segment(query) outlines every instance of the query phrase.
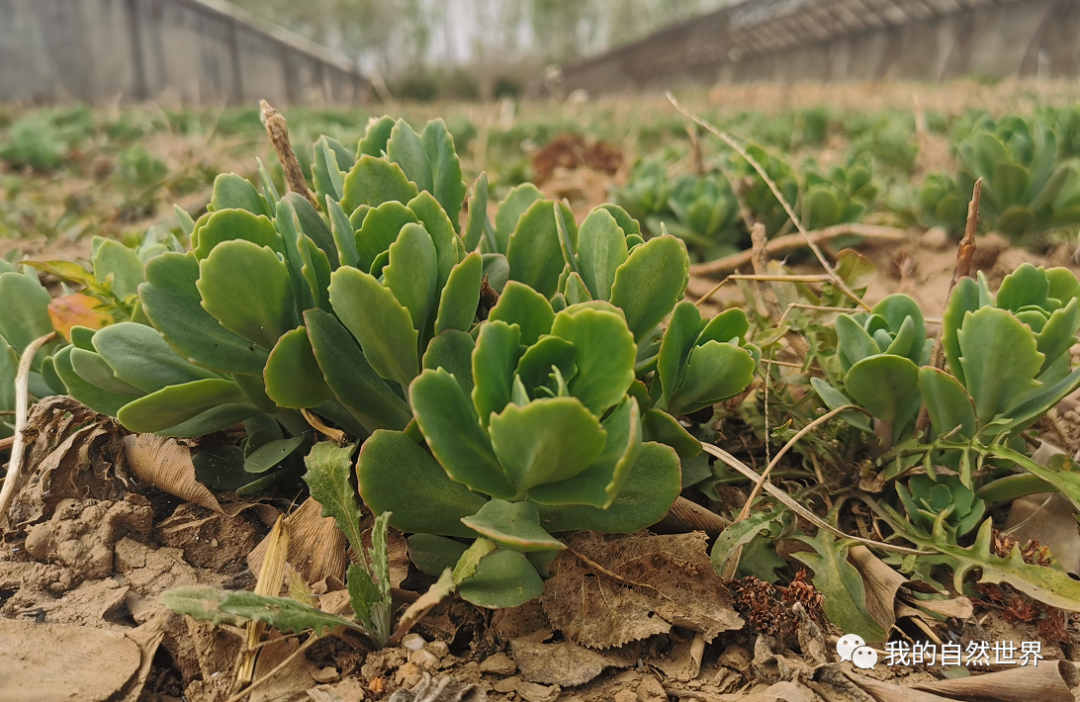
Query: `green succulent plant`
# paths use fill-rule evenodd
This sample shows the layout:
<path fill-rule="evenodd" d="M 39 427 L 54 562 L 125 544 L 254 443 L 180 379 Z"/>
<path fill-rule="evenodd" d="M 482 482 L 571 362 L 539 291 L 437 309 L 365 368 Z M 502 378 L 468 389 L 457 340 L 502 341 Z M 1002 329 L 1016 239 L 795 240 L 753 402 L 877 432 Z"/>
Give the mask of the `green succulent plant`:
<path fill-rule="evenodd" d="M 435 573 L 449 566 L 467 547 L 457 539 L 487 538 L 499 545 L 459 588 L 463 598 L 485 607 L 514 606 L 540 595 L 542 562 L 565 546 L 551 534 L 580 529 L 626 533 L 647 527 L 662 518 L 681 490 L 678 456 L 672 448 L 643 440 L 639 404 L 628 392 L 634 382 L 635 341 L 620 310 L 605 301 L 578 302 L 556 313 L 545 297 L 525 285 L 511 281 L 480 331 L 469 362 L 452 371 L 427 369 L 410 384 L 409 394 L 426 451 L 409 432 L 378 430 L 363 445 L 356 465 L 362 499 L 377 513 L 392 512 L 391 525 L 413 534 L 409 548 L 417 564 Z"/>
<path fill-rule="evenodd" d="M 967 211 L 967 201 L 971 195 L 964 196 L 954 178 L 946 174 L 932 173 L 927 175 L 920 185 L 916 195 L 915 219 L 923 227 L 943 227 L 952 233 L 964 229 Z"/>
<path fill-rule="evenodd" d="M 858 221 L 873 204 L 879 191 L 872 181 L 872 171 L 868 161 L 860 159 L 846 168 L 834 165 L 824 174 L 817 173 L 814 162 L 806 162 L 806 191 L 804 197 L 804 219 L 808 229 L 819 229 L 842 223 Z"/>
<path fill-rule="evenodd" d="M 1080 384 L 1080 369 L 1073 370 L 1069 351 L 1080 327 L 1080 284 L 1073 273 L 1065 268 L 1042 269 L 1025 263 L 1004 279 L 996 295 L 991 294 L 984 277 L 960 279 L 954 289 L 943 319 L 942 344 L 949 372 L 926 367 L 919 370 L 919 387 L 935 433 L 962 439 L 979 438 L 984 441 L 1005 441 L 1033 423 Z"/>
<path fill-rule="evenodd" d="M 825 403 L 834 408 L 852 402 L 868 410 L 878 422 L 877 430 L 888 448 L 914 418 L 920 407 L 918 383 L 919 368 L 929 360 L 932 342 L 926 338 L 925 322 L 919 305 L 907 295 L 895 294 L 883 299 L 868 312 L 838 315 L 835 324 L 837 346 L 836 355 L 826 362 L 837 376 L 842 392 L 825 380 L 816 378 L 811 381 Z"/>
<path fill-rule="evenodd" d="M 947 475 L 933 477 L 929 475 L 914 475 L 905 482 L 899 480 L 896 484 L 897 495 L 911 523 L 927 532 L 932 532 L 936 520 L 943 519 L 945 525 L 955 532 L 955 536 L 963 536 L 973 530 L 982 520 L 986 512 L 986 506 L 983 500 L 977 498 L 974 491 L 955 476 Z"/>
<path fill-rule="evenodd" d="M 968 137 L 956 145 L 957 156 L 961 169 L 957 182 L 960 190 L 969 199 L 976 179 L 983 178 L 980 214 L 989 227 L 1017 241 L 1024 240 L 1051 228 L 1080 222 L 1080 177 L 1073 162 L 1058 162 L 1058 141 L 1053 131 L 1040 120 L 1026 120 L 1016 116 L 1006 118 L 997 123 L 987 120 L 980 122 Z"/>

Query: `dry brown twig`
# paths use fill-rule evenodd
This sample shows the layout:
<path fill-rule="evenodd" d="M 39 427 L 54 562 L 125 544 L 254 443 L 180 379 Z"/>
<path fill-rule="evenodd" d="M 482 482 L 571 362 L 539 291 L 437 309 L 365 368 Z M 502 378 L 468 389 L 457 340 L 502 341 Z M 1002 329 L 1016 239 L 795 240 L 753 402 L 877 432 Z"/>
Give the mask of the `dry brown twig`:
<path fill-rule="evenodd" d="M 890 241 L 904 241 L 912 237 L 908 230 L 882 226 L 853 223 L 847 223 L 808 232 L 810 239 L 816 243 L 822 243 L 841 236 L 856 235 L 868 238 Z M 744 266 L 752 262 L 753 250 L 747 250 L 723 258 L 690 266 L 690 273 L 696 275 L 706 275 L 728 272 Z M 801 233 L 773 238 L 766 245 L 766 251 L 771 259 L 806 246 L 806 238 Z"/>
<path fill-rule="evenodd" d="M 981 198 L 982 178 L 978 178 L 974 185 L 972 198 L 969 204 L 964 236 L 958 245 L 954 269 L 945 303 L 947 309 L 952 292 L 961 277 L 971 277 L 971 266 L 973 257 L 976 250 L 975 237 L 978 221 L 978 217 Z M 930 366 L 939 370 L 943 369 L 945 364 L 944 349 L 941 342 L 945 325 L 941 325 L 936 334 L 930 361 Z M 929 423 L 928 408 L 924 405 L 920 410 L 917 420 L 915 430 L 916 434 L 924 431 Z"/>
<path fill-rule="evenodd" d="M 51 332 L 30 343 L 24 350 L 19 362 L 15 383 L 16 400 L 14 433 L 8 470 L 0 494 L 0 520 L 2 520 L 14 496 L 17 482 L 23 466 L 23 459 L 26 442 L 24 432 L 28 416 L 29 404 L 29 375 L 34 357 L 43 346 L 56 338 L 56 332 Z"/>
<path fill-rule="evenodd" d="M 319 205 L 309 189 L 300 164 L 291 146 L 286 119 L 263 99 L 260 103 L 261 111 L 261 120 L 274 147 L 284 172 L 286 182 L 290 190 L 303 196 L 318 210 Z"/>
<path fill-rule="evenodd" d="M 835 536 L 879 549 L 914 555 L 925 555 L 931 552 L 868 539 L 844 533 L 801 505 L 784 491 L 765 480 L 762 484 L 764 490 L 799 516 L 819 528 L 829 532 Z M 701 442 L 703 449 L 755 483 L 761 476 L 734 456 L 717 446 Z"/>
<path fill-rule="evenodd" d="M 761 165 L 747 153 L 745 149 L 730 136 L 695 114 L 685 109 L 669 91 L 666 97 L 678 111 L 704 128 L 723 141 L 751 165 L 773 193 L 803 237 L 805 245 L 809 247 L 821 265 L 830 277 L 830 281 L 834 286 L 868 312 L 870 306 L 857 296 L 835 272 L 818 245 L 812 238 L 778 188 L 775 183 Z"/>

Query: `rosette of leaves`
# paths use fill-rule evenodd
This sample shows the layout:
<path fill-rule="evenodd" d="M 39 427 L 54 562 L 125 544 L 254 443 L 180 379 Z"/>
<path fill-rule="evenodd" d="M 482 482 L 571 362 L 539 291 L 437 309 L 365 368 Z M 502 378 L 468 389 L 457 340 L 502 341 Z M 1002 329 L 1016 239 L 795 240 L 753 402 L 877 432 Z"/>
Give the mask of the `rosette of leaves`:
<path fill-rule="evenodd" d="M 498 545 L 458 590 L 466 600 L 485 607 L 512 607 L 540 595 L 543 565 L 565 546 L 551 534 L 575 530 L 630 533 L 661 520 L 681 488 L 678 455 L 668 446 L 643 441 L 638 401 L 628 393 L 634 381 L 635 342 L 620 310 L 605 301 L 580 302 L 556 313 L 546 298 L 526 285 L 511 280 L 479 331 L 469 364 L 455 369 L 423 370 L 408 389 L 420 433 L 378 430 L 363 444 L 356 466 L 361 496 L 376 514 L 392 512 L 391 525 L 410 534 L 410 555 L 421 569 L 435 574 L 450 566 L 466 550 L 468 540 L 484 537 Z"/>
<path fill-rule="evenodd" d="M 746 232 L 741 228 L 738 213 L 738 203 L 728 181 L 720 173 L 710 173 L 699 177 L 685 174 L 676 179 L 672 186 L 668 204 L 672 216 L 660 216 L 653 220 L 647 220 L 651 231 L 659 231 L 661 222 L 668 232 L 684 240 L 699 260 L 710 260 L 734 253 L 745 247 Z"/>
<path fill-rule="evenodd" d="M 504 256 L 508 268 L 505 279 L 523 283 L 547 297 L 556 311 L 573 304 L 593 300 L 609 302 L 620 309 L 638 347 L 638 370 L 647 367 L 658 351 L 659 325 L 682 297 L 689 278 L 689 259 L 684 242 L 673 236 L 657 236 L 644 243 L 637 222 L 617 205 L 603 205 L 593 210 L 578 227 L 566 205 L 548 200 L 531 184 L 513 189 L 497 209 L 495 227 L 484 240 L 481 250 L 494 250 L 484 258 Z"/>
<path fill-rule="evenodd" d="M 814 163 L 807 164 L 806 187 L 804 198 L 805 221 L 809 229 L 819 229 L 842 223 L 858 221 L 873 204 L 879 191 L 872 181 L 873 174 L 868 162 L 860 159 L 846 168 L 834 165 L 824 174 L 817 172 Z"/>
<path fill-rule="evenodd" d="M 339 170 L 349 153 L 327 138 L 317 142 L 312 170 L 317 192 L 325 194 L 322 214 L 295 192 L 279 197 L 267 172 L 260 167 L 263 193 L 234 173 L 218 176 L 208 213 L 195 222 L 180 217 L 193 245 L 191 253 L 165 253 L 150 260 L 138 296 L 148 322 L 202 380 L 215 380 L 178 389 L 175 382 L 147 383 L 155 388 L 129 408 L 116 397 L 102 410 L 117 414 L 123 424 L 136 431 L 206 433 L 236 422 L 297 409 L 313 409 L 361 438 L 376 427 L 403 428 L 411 416 L 402 395 L 436 331 L 452 327 L 467 332 L 475 315 L 481 277 L 479 256 L 465 260 L 463 246 L 439 196 L 456 215 L 465 191 L 448 133 L 432 122 L 419 137 L 406 123 L 383 119 L 372 124 L 348 173 Z M 175 427 L 205 412 L 204 420 Z M 453 354 L 453 344 L 443 343 L 440 349 Z"/>
<path fill-rule="evenodd" d="M 868 410 L 875 419 L 875 430 L 881 437 L 887 449 L 915 418 L 921 403 L 918 384 L 919 368 L 929 360 L 932 342 L 926 338 L 925 322 L 919 305 L 907 295 L 895 294 L 883 299 L 868 312 L 838 315 L 835 324 L 837 347 L 835 357 L 825 363 L 838 380 L 842 391 L 823 379 L 814 378 L 811 382 L 826 404 L 832 408 L 854 403 Z M 870 428 L 853 415 L 848 420 L 855 425 Z"/>
<path fill-rule="evenodd" d="M 985 119 L 966 139 L 957 145 L 956 150 L 961 169 L 958 179 L 959 189 L 969 197 L 976 179 L 983 178 L 980 214 L 990 227 L 1016 241 L 1041 233 L 1050 228 L 1080 222 L 1080 186 L 1074 164 L 1057 162 L 1057 139 L 1053 131 L 1039 120 L 1028 121 L 1018 117 L 1009 117 L 996 124 Z"/>
<path fill-rule="evenodd" d="M 650 393 L 654 408 L 678 415 L 690 414 L 743 392 L 752 382 L 761 354 L 760 349 L 747 341 L 749 323 L 742 309 L 729 309 L 710 319 L 701 319 L 697 306 L 684 300 L 676 306 L 662 340 Z"/>
<path fill-rule="evenodd" d="M 991 295 L 984 277 L 960 279 L 952 292 L 943 320 L 942 344 L 949 372 L 927 367 L 919 370 L 919 387 L 926 406 L 934 434 L 958 442 L 975 439 L 985 442 L 1006 442 L 1043 416 L 1052 407 L 1080 385 L 1080 369 L 1073 370 L 1069 351 L 1080 328 L 1080 284 L 1072 272 L 1064 268 L 1042 269 L 1025 263 L 1004 279 L 996 295 Z M 967 484 L 970 480 L 970 470 L 961 472 Z"/>
<path fill-rule="evenodd" d="M 669 213 L 669 200 L 671 188 L 671 182 L 662 158 L 655 157 L 640 162 L 635 165 L 625 186 L 615 190 L 613 194 L 615 203 L 624 209 L 635 219 L 648 227 L 649 218 Z M 651 233 L 658 233 L 658 228 L 654 230 L 649 226 Z"/>
<path fill-rule="evenodd" d="M 923 474 L 913 476 L 906 481 L 897 481 L 896 486 L 897 494 L 911 523 L 929 532 L 933 530 L 936 519 L 942 519 L 945 526 L 959 536 L 967 534 L 981 522 L 986 513 L 986 506 L 983 500 L 977 498 L 973 489 L 962 482 L 959 477 L 950 475 L 934 476 Z"/>
<path fill-rule="evenodd" d="M 970 193 L 964 194 L 951 176 L 941 173 L 932 173 L 927 175 L 919 187 L 916 196 L 915 219 L 923 227 L 943 227 L 952 233 L 964 229 Z"/>

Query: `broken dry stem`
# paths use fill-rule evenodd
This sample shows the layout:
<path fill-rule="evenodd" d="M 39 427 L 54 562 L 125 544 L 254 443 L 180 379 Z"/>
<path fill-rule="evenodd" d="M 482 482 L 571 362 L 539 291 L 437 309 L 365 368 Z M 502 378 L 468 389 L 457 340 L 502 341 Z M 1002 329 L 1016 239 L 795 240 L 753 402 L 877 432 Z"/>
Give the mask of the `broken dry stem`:
<path fill-rule="evenodd" d="M 786 492 L 766 481 L 762 483 L 764 490 L 799 516 L 819 528 L 841 538 L 864 544 L 870 547 L 912 555 L 926 555 L 932 552 L 886 543 L 844 533 L 825 521 L 790 497 Z M 701 442 L 703 449 L 752 481 L 757 481 L 761 476 L 734 456 L 715 445 Z"/>
<path fill-rule="evenodd" d="M 981 199 L 982 177 L 974 182 L 972 198 L 969 204 L 964 236 L 957 247 L 956 261 L 945 302 L 945 309 L 947 309 L 952 292 L 961 277 L 970 277 L 972 260 L 976 249 L 975 236 L 977 228 L 979 210 Z M 939 326 L 934 342 L 930 362 L 930 366 L 939 370 L 943 369 L 945 364 L 944 348 L 941 342 L 944 326 Z M 924 405 L 919 412 L 915 428 L 916 435 L 925 431 L 929 423 L 928 407 Z"/>
<path fill-rule="evenodd" d="M 867 238 L 888 241 L 907 241 L 913 236 L 909 230 L 883 226 L 855 223 L 846 223 L 808 232 L 809 239 L 817 243 L 823 243 L 842 236 L 855 235 Z M 690 272 L 695 275 L 709 275 L 731 271 L 750 263 L 753 256 L 753 250 L 746 250 L 712 261 L 691 265 Z M 806 238 L 800 233 L 772 238 L 766 245 L 766 252 L 773 258 L 806 247 Z"/>
<path fill-rule="evenodd" d="M 290 190 L 303 196 L 318 210 L 319 205 L 309 190 L 299 162 L 291 146 L 286 119 L 275 109 L 270 106 L 267 101 L 263 100 L 260 102 L 261 112 L 261 119 L 271 140 L 283 169 L 285 179 Z"/>
<path fill-rule="evenodd" d="M 763 167 L 753 158 L 732 137 L 698 116 L 682 107 L 673 95 L 668 91 L 667 97 L 674 107 L 684 115 L 709 131 L 724 142 L 750 164 L 770 189 L 802 236 L 805 243 L 812 251 L 822 267 L 828 273 L 830 281 L 842 292 L 864 309 L 870 311 L 870 306 L 854 293 L 833 269 L 818 245 L 813 239 L 779 189 Z"/>
<path fill-rule="evenodd" d="M 50 332 L 27 345 L 20 359 L 15 380 L 16 404 L 13 442 L 11 448 L 11 455 L 8 469 L 0 495 L 0 520 L 1 522 L 13 498 L 22 466 L 26 442 L 24 433 L 29 407 L 29 376 L 34 357 L 43 346 L 56 338 L 56 332 Z"/>
<path fill-rule="evenodd" d="M 769 478 L 770 474 L 783 456 L 803 437 L 815 428 L 831 419 L 842 412 L 849 410 L 861 410 L 857 406 L 848 404 L 837 408 L 821 416 L 810 422 L 795 434 L 772 459 L 761 474 L 740 512 L 733 522 L 740 521 L 748 517 L 753 503 L 761 493 L 764 485 Z"/>

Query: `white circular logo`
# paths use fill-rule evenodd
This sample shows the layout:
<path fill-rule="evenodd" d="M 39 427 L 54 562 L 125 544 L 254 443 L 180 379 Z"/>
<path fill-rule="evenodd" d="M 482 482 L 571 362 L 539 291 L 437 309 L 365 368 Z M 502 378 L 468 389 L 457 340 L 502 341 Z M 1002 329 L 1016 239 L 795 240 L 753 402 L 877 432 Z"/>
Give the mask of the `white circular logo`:
<path fill-rule="evenodd" d="M 867 646 L 861 646 L 853 651 L 852 656 L 852 663 L 857 668 L 866 670 L 871 669 L 876 665 L 878 659 L 877 652 L 873 649 Z"/>
<path fill-rule="evenodd" d="M 853 634 L 846 634 L 839 639 L 836 646 L 836 650 L 839 656 L 841 661 L 851 661 L 854 651 L 859 648 L 865 646 L 865 642 L 860 636 Z"/>

